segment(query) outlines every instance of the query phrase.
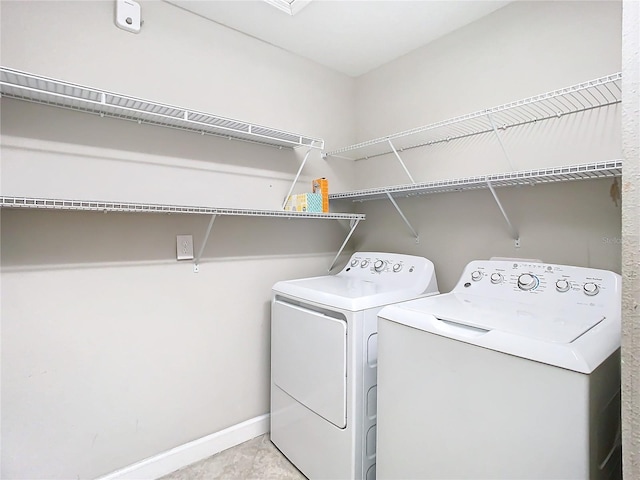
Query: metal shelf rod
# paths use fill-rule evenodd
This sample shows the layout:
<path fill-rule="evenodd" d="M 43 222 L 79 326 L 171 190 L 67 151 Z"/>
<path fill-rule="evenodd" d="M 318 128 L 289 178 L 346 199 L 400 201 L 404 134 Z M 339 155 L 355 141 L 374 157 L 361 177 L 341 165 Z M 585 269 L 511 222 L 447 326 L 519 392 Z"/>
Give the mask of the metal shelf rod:
<path fill-rule="evenodd" d="M 410 173 L 402 159 L 398 153 L 391 140 L 388 141 L 388 142 L 393 152 L 397 158 L 402 167 L 412 183 L 416 183 L 414 179 Z"/>
<path fill-rule="evenodd" d="M 338 251 L 333 261 L 328 269 L 328 272 L 332 272 L 331 271 L 334 267 L 340 255 L 344 249 L 348 241 L 351 237 L 358 224 L 360 220 L 361 219 L 355 219 L 351 221 L 350 226 L 351 226 L 350 230 L 341 246 Z"/>
<path fill-rule="evenodd" d="M 199 273 L 199 264 L 203 253 L 209 238 L 214 222 L 216 218 L 215 214 L 211 216 L 203 241 L 203 242 L 195 259 L 194 264 L 194 273 Z"/>
<path fill-rule="evenodd" d="M 402 211 L 395 200 L 391 195 L 391 194 L 387 192 L 387 196 L 405 223 L 412 233 L 416 240 L 416 243 L 419 243 L 419 236 Z"/>
<path fill-rule="evenodd" d="M 491 183 L 492 182 L 487 181 L 487 185 L 495 200 L 507 224 L 510 233 L 513 239 L 517 242 L 519 241 L 519 233 L 512 224 L 497 195 Z"/>
<path fill-rule="evenodd" d="M 285 197 L 282 206 L 283 210 L 284 209 L 291 194 L 295 186 L 308 159 L 311 152 L 311 148 L 309 148 L 306 153 L 300 166 L 297 172 L 290 188 L 286 196 Z"/>

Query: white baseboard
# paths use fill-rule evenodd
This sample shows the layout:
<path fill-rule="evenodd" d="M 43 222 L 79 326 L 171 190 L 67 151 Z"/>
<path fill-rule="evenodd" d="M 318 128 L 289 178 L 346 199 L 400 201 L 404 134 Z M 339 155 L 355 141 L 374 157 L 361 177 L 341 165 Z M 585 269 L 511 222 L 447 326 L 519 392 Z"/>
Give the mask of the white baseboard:
<path fill-rule="evenodd" d="M 174 471 L 268 432 L 269 428 L 269 414 L 265 414 L 177 447 L 98 478 L 97 480 L 139 480 L 146 479 L 150 480 L 157 479 Z"/>

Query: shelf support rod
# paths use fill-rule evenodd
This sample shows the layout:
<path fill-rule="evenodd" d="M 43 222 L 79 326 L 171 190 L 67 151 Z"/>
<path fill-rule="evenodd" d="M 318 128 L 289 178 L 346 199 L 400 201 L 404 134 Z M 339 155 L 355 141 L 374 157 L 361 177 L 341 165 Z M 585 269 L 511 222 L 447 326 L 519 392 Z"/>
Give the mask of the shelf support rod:
<path fill-rule="evenodd" d="M 490 181 L 486 181 L 487 185 L 493 196 L 508 226 L 509 231 L 512 237 L 516 242 L 516 246 L 519 246 L 519 234 L 510 221 L 492 185 Z"/>
<path fill-rule="evenodd" d="M 284 201 L 282 205 L 282 209 L 284 209 L 286 205 L 287 201 L 293 190 L 298 180 L 312 150 L 313 149 L 309 148 L 306 153 L 302 162 L 298 170 L 291 186 L 286 196 L 285 195 Z"/>
<path fill-rule="evenodd" d="M 408 176 L 411 182 L 411 183 L 415 184 L 416 183 L 406 166 L 402 159 L 398 153 L 391 140 L 389 138 L 388 142 L 392 150 L 395 155 Z"/>
<path fill-rule="evenodd" d="M 406 217 L 391 194 L 387 191 L 385 193 L 405 223 L 412 233 L 416 240 L 416 243 L 419 243 L 419 236 Z"/>
<path fill-rule="evenodd" d="M 347 236 L 341 246 L 331 265 L 328 270 L 330 272 L 334 267 L 338 259 L 345 247 L 348 241 L 352 235 L 360 220 L 361 219 L 353 219 L 350 223 L 351 228 Z"/>
<path fill-rule="evenodd" d="M 493 118 L 489 112 L 487 116 L 490 122 L 492 128 L 496 136 L 500 146 L 506 159 L 508 164 L 513 172 L 515 168 L 512 162 L 504 144 L 498 131 Z"/>
<path fill-rule="evenodd" d="M 199 273 L 199 266 L 200 260 L 202 256 L 210 235 L 215 219 L 217 215 L 213 214 L 210 219 L 203 241 L 196 258 L 194 262 L 194 273 Z"/>

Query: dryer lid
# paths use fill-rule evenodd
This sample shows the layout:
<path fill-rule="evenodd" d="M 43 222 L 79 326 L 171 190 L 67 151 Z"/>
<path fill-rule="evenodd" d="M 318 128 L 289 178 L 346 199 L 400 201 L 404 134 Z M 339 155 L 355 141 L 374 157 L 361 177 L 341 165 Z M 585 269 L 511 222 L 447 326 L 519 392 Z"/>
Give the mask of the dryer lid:
<path fill-rule="evenodd" d="M 473 295 L 452 293 L 406 303 L 402 307 L 410 310 L 428 313 L 441 320 L 489 331 L 499 331 L 544 342 L 565 344 L 572 342 L 606 318 L 601 310 L 590 309 L 588 305 L 574 307 L 570 310 L 561 308 L 552 309 L 518 302 L 492 299 Z"/>
<path fill-rule="evenodd" d="M 384 306 L 389 304 L 413 299 L 422 294 L 424 286 L 422 285 L 412 288 L 405 286 L 401 288 L 388 283 L 384 283 L 336 275 L 323 276 L 303 279 L 283 281 L 276 283 L 272 289 L 276 293 L 293 296 L 300 299 L 314 302 L 331 307 L 349 311 L 357 311 Z"/>

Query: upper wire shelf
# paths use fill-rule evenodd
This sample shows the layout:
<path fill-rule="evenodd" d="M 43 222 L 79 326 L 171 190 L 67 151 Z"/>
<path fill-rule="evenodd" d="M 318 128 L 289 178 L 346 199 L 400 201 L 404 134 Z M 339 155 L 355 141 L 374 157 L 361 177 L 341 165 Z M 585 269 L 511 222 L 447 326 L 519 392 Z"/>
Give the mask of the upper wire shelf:
<path fill-rule="evenodd" d="M 354 160 L 361 160 L 393 153 L 392 145 L 398 152 L 476 135 L 493 132 L 495 127 L 503 130 L 514 127 L 616 104 L 621 102 L 621 73 L 616 73 L 593 80 L 495 107 L 424 126 L 367 141 L 324 153 L 324 157 L 336 157 Z"/>
<path fill-rule="evenodd" d="M 323 140 L 197 111 L 128 96 L 32 74 L 0 66 L 0 93 L 7 97 L 89 113 L 143 123 L 217 136 L 277 147 L 304 147 L 321 149 L 325 146 Z"/>
<path fill-rule="evenodd" d="M 622 160 L 617 159 L 608 161 L 593 163 L 502 173 L 438 181 L 393 186 L 330 194 L 330 200 L 349 199 L 360 201 L 382 199 L 388 199 L 390 195 L 395 198 L 438 193 L 480 189 L 491 187 L 500 187 L 530 185 L 577 180 L 617 177 L 622 175 Z"/>
<path fill-rule="evenodd" d="M 292 219 L 323 219 L 346 220 L 365 220 L 365 214 L 333 213 L 318 213 L 264 210 L 243 209 L 174 205 L 95 201 L 57 199 L 25 197 L 0 196 L 0 208 L 21 208 L 112 212 L 139 213 L 166 213 L 241 216 L 262 217 L 274 217 Z"/>

